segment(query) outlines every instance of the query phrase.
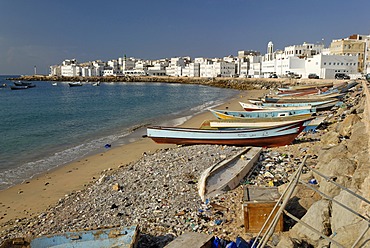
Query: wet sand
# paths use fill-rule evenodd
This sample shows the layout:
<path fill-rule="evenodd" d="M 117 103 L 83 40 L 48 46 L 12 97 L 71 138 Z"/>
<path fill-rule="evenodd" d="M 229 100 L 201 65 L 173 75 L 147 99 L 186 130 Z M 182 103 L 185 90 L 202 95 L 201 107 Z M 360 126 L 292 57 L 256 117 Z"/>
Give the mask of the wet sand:
<path fill-rule="evenodd" d="M 56 204 L 58 200 L 71 193 L 82 189 L 91 182 L 98 179 L 103 171 L 108 170 L 114 170 L 121 166 L 124 166 L 139 159 L 143 153 L 152 153 L 159 149 L 171 147 L 175 147 L 175 145 L 163 145 L 157 144 L 148 138 L 140 138 L 138 141 L 118 147 L 113 147 L 105 152 L 84 158 L 38 176 L 23 183 L 2 191 L 0 191 L 0 225 L 3 226 L 8 220 L 30 217 L 40 214 L 49 207 Z M 223 109 L 242 110 L 238 102 L 257 97 L 266 92 L 262 90 L 255 90 L 253 91 L 242 91 L 234 98 L 217 107 Z M 199 127 L 202 122 L 206 119 L 216 119 L 209 111 L 205 111 L 193 117 L 180 126 Z"/>

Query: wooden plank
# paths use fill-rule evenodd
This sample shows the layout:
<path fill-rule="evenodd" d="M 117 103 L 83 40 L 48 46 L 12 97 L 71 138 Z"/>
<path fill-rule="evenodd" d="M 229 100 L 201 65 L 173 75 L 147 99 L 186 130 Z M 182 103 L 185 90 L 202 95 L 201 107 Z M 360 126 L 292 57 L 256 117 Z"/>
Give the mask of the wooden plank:
<path fill-rule="evenodd" d="M 165 248 L 185 248 L 183 247 L 190 248 L 211 248 L 213 240 L 213 236 L 202 233 L 192 232 L 186 232 L 165 246 Z"/>

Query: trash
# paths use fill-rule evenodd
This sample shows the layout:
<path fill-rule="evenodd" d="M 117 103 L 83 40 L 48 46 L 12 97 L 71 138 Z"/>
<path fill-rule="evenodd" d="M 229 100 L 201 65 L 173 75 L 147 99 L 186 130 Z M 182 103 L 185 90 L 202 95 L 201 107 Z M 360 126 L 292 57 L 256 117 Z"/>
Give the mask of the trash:
<path fill-rule="evenodd" d="M 222 220 L 218 220 L 220 219 L 216 220 L 213 222 L 217 225 L 220 225 L 222 222 Z"/>
<path fill-rule="evenodd" d="M 248 242 L 246 241 L 241 237 L 237 236 L 236 241 L 237 248 L 250 248 L 250 246 Z"/>
<path fill-rule="evenodd" d="M 317 180 L 316 179 L 312 179 L 308 181 L 310 182 L 308 183 L 313 184 L 318 184 Z"/>
<path fill-rule="evenodd" d="M 111 146 L 111 144 L 107 144 L 103 147 L 108 148 L 112 147 Z"/>
<path fill-rule="evenodd" d="M 238 248 L 235 242 L 231 241 L 233 242 L 231 242 L 225 246 L 227 247 L 225 248 Z"/>

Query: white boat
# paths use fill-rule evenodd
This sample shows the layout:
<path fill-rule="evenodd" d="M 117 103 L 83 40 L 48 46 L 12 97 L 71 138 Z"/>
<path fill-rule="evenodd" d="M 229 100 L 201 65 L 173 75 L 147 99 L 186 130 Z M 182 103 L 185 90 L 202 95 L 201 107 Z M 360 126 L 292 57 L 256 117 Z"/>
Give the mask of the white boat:
<path fill-rule="evenodd" d="M 69 85 L 71 87 L 83 86 L 84 85 L 80 82 L 70 82 Z"/>
<path fill-rule="evenodd" d="M 242 179 L 247 175 L 257 161 L 262 150 L 262 147 L 248 147 L 230 159 L 221 161 L 208 168 L 201 174 L 198 185 L 198 191 L 201 198 L 203 202 L 208 198 L 216 196 L 233 189 L 237 187 Z"/>
<path fill-rule="evenodd" d="M 100 86 L 100 81 L 93 83 L 92 86 Z"/>

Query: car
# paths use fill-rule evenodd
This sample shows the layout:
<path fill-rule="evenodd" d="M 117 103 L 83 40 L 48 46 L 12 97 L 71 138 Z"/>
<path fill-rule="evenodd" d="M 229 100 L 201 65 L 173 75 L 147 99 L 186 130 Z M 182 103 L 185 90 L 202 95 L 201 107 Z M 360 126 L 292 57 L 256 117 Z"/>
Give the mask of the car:
<path fill-rule="evenodd" d="M 271 74 L 270 73 L 269 78 L 277 78 L 279 77 L 275 74 Z"/>
<path fill-rule="evenodd" d="M 309 79 L 319 79 L 319 76 L 318 75 L 314 73 L 310 73 L 308 76 Z"/>
<path fill-rule="evenodd" d="M 350 76 L 349 76 L 344 73 L 336 73 L 335 75 L 335 79 L 350 79 Z"/>

